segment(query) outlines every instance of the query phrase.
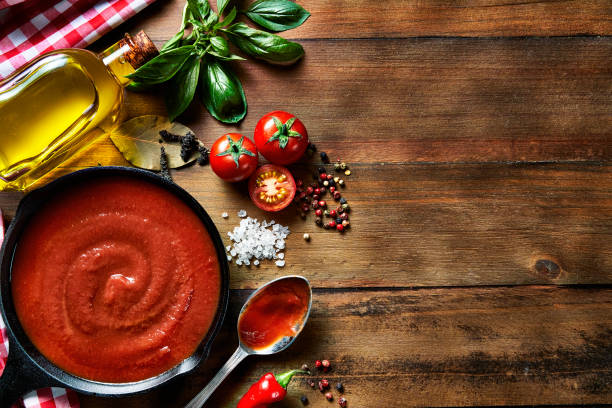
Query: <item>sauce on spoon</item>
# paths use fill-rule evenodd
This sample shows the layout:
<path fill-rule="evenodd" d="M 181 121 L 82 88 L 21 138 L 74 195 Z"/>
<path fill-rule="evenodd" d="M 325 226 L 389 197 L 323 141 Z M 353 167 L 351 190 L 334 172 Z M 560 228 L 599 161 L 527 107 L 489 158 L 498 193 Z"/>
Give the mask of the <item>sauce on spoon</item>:
<path fill-rule="evenodd" d="M 307 283 L 301 279 L 287 279 L 265 289 L 251 300 L 242 314 L 238 323 L 239 336 L 242 343 L 253 350 L 266 349 L 285 337 L 292 338 L 299 332 L 308 308 L 310 290 Z"/>

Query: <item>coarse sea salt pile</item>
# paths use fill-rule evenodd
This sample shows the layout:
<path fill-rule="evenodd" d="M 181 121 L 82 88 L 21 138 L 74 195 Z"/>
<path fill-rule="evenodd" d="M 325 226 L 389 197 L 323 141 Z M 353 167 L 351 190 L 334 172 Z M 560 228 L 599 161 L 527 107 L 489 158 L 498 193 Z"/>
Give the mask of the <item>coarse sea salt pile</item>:
<path fill-rule="evenodd" d="M 233 244 L 226 247 L 228 261 L 235 260 L 236 265 L 250 265 L 251 263 L 256 266 L 264 259 L 275 260 L 275 264 L 279 267 L 284 267 L 285 263 L 283 251 L 285 247 L 285 238 L 290 234 L 289 227 L 276 224 L 275 220 L 259 222 L 257 219 L 246 216 L 246 211 L 240 210 L 237 216 L 242 217 L 239 225 L 234 228 L 228 235 Z"/>

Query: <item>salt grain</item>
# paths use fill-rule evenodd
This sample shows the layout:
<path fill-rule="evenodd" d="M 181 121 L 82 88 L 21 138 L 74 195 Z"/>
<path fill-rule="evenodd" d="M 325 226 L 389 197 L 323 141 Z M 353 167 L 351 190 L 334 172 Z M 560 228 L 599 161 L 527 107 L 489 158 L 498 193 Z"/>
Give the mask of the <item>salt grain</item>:
<path fill-rule="evenodd" d="M 233 231 L 227 233 L 233 245 L 225 247 L 232 257 L 236 257 L 235 261 L 237 265 L 250 265 L 252 257 L 256 259 L 251 263 L 257 267 L 262 259 L 277 260 L 275 265 L 282 267 L 285 265 L 284 252 L 278 252 L 285 248 L 285 240 L 290 232 L 288 227 L 277 224 L 272 220 L 259 222 L 256 218 L 247 217 L 246 210 L 240 210 L 237 215 L 242 218 L 239 225 L 234 228 Z"/>
<path fill-rule="evenodd" d="M 229 216 L 227 212 L 223 212 L 221 216 L 223 217 L 221 218 L 228 218 Z"/>

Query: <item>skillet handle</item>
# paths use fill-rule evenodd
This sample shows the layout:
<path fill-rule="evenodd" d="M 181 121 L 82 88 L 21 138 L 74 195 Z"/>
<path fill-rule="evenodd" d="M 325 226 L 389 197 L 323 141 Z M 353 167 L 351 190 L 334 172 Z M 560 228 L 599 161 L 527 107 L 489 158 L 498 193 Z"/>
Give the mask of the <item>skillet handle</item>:
<path fill-rule="evenodd" d="M 37 366 L 32 362 L 25 352 L 14 340 L 9 330 L 6 331 L 9 338 L 9 352 L 5 367 L 0 379 L 0 408 L 10 407 L 20 397 L 30 391 L 45 387 L 58 385 L 58 383 L 48 376 Z"/>

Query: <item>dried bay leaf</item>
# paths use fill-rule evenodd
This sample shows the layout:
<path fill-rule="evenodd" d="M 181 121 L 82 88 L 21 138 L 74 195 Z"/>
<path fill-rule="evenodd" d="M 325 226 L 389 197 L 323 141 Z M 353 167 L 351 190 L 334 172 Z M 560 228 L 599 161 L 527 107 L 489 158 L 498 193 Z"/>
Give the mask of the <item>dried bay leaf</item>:
<path fill-rule="evenodd" d="M 193 153 L 187 161 L 183 161 L 180 155 L 182 145 L 178 142 L 168 143 L 162 140 L 159 132 L 164 129 L 173 134 L 183 136 L 192 131 L 188 127 L 176 122 L 171 123 L 167 117 L 154 115 L 144 115 L 129 120 L 125 122 L 111 133 L 110 137 L 112 141 L 128 162 L 137 167 L 150 170 L 160 171 L 160 147 L 164 146 L 168 160 L 169 168 L 176 168 L 184 166 L 196 160 L 197 152 Z"/>

